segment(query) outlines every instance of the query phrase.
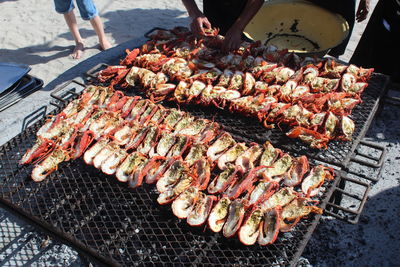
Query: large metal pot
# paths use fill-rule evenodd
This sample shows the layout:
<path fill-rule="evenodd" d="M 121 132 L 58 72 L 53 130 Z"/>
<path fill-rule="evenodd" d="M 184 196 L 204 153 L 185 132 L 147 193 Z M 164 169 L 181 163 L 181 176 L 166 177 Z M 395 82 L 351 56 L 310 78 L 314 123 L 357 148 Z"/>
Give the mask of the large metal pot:
<path fill-rule="evenodd" d="M 250 22 L 245 29 L 245 35 L 252 40 L 260 40 L 265 44 L 269 44 L 274 45 L 281 49 L 286 49 L 304 56 L 317 56 L 322 57 L 332 49 L 341 43 L 349 35 L 349 27 L 347 21 L 340 15 L 318 6 L 308 1 L 300 0 L 267 0 L 254 18 Z"/>

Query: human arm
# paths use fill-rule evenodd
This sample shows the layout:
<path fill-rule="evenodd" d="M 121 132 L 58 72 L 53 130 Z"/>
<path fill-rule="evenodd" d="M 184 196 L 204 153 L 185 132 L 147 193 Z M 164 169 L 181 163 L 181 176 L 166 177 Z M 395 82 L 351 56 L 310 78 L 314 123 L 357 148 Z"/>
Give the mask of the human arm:
<path fill-rule="evenodd" d="M 356 14 L 356 18 L 357 22 L 361 22 L 366 19 L 368 13 L 370 8 L 370 0 L 360 0 Z"/>
<path fill-rule="evenodd" d="M 227 32 L 222 47 L 223 51 L 228 51 L 236 49 L 239 47 L 242 41 L 241 39 L 242 33 L 244 29 L 250 21 L 252 19 L 262 6 L 265 0 L 248 0 L 241 14 L 232 26 Z"/>
<path fill-rule="evenodd" d="M 200 10 L 194 0 L 182 0 L 183 3 L 185 7 L 188 12 L 189 16 L 192 20 L 191 24 L 190 25 L 192 32 L 197 35 L 204 35 L 205 33 L 203 29 L 205 28 L 209 29 L 211 28 L 211 24 L 208 20 Z"/>

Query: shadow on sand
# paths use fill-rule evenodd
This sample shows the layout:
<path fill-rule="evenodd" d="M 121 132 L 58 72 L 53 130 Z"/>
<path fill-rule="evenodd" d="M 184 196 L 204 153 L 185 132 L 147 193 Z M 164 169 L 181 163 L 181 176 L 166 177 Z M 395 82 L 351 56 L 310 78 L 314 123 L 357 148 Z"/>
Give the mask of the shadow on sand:
<path fill-rule="evenodd" d="M 398 234 L 400 230 L 399 216 L 400 214 L 400 207 L 398 200 L 400 197 L 400 187 L 399 186 L 386 190 L 370 198 L 367 202 L 363 212 L 359 223 L 355 225 L 350 224 L 337 220 L 333 220 L 323 219 L 313 235 L 302 256 L 308 259 L 312 266 L 397 266 L 400 259 L 398 252 L 400 245 L 398 238 Z"/>
<path fill-rule="evenodd" d="M 313 235 L 302 256 L 307 258 L 313 266 L 398 266 L 400 255 L 398 251 L 400 244 L 399 238 L 400 226 L 399 218 L 400 214 L 400 170 L 399 166 L 400 158 L 398 152 L 400 145 L 400 132 L 393 126 L 399 124 L 400 108 L 386 104 L 377 118 L 373 123 L 367 135 L 369 140 L 386 144 L 387 156 L 383 167 L 381 179 L 373 185 L 367 201 L 358 223 L 354 225 L 337 220 L 323 219 Z"/>
<path fill-rule="evenodd" d="M 188 24 L 188 18 L 184 17 L 186 13 L 180 10 L 152 9 L 145 9 L 135 8 L 137 9 L 112 11 L 102 14 L 101 17 L 104 22 L 105 33 L 111 33 L 112 37 L 115 41 L 115 44 L 121 44 L 131 39 L 143 36 L 144 33 L 155 27 L 160 27 L 171 28 L 175 26 Z M 54 46 L 52 42 L 15 49 L 0 49 L 0 61 L 9 62 L 13 62 L 18 55 L 25 55 L 21 63 L 31 65 L 44 64 L 52 60 L 70 55 L 74 47 L 74 42 L 72 36 L 68 30 L 66 23 L 64 32 L 57 37 L 71 41 L 71 45 L 67 46 Z M 91 29 L 81 29 L 80 32 L 84 39 L 95 35 L 95 31 Z M 43 52 L 53 52 L 50 56 L 37 55 Z M 97 49 L 100 47 L 96 45 L 95 47 L 86 47 L 86 49 Z M 149 18 L 158 18 L 154 20 L 151 20 L 149 25 Z"/>

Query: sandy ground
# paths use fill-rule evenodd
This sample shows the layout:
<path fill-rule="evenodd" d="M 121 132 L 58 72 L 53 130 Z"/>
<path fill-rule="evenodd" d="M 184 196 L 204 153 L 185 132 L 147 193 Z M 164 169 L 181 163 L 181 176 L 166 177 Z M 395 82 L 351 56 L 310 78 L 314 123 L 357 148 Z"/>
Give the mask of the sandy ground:
<path fill-rule="evenodd" d="M 33 2 L 29 1 L 6 1 L 0 1 L 2 17 L 0 22 L 1 34 L 0 60 L 29 64 L 32 68 L 31 74 L 41 78 L 46 84 L 65 71 L 88 58 L 100 52 L 97 37 L 89 22 L 81 19 L 77 8 L 75 12 L 82 37 L 85 39 L 86 48 L 85 55 L 77 61 L 69 57 L 74 45 L 74 42 L 62 15 L 55 12 L 53 1 L 39 0 Z M 181 1 L 158 0 L 154 1 L 138 0 L 134 1 L 130 0 L 113 1 L 109 0 L 100 0 L 95 2 L 101 18 L 103 21 L 106 34 L 111 43 L 115 46 L 137 37 L 141 37 L 147 31 L 155 27 L 162 27 L 169 28 L 179 25 L 187 25 L 188 21 L 187 15 Z"/>
<path fill-rule="evenodd" d="M 121 0 L 117 1 L 107 0 L 99 0 L 95 1 L 105 28 L 106 35 L 115 47 L 108 51 L 100 52 L 96 35 L 89 22 L 82 20 L 76 11 L 78 23 L 87 48 L 82 59 L 74 60 L 70 56 L 74 43 L 62 15 L 55 13 L 52 1 L 39 0 L 35 1 L 1 0 L 0 5 L 1 10 L 0 27 L 0 62 L 15 62 L 28 64 L 32 69 L 30 73 L 44 81 L 44 86 L 42 90 L 23 100 L 7 110 L 0 113 L 0 146 L 14 136 L 30 122 L 26 120 L 27 116 L 41 109 L 46 112 L 52 109 L 48 105 L 50 92 L 64 82 L 78 76 L 100 62 L 112 59 L 117 60 L 126 48 L 131 48 L 144 42 L 143 34 L 154 27 L 170 28 L 179 25 L 187 25 L 189 21 L 181 1 L 175 0 Z M 319 266 L 395 266 L 400 260 L 397 250 L 400 246 L 396 237 L 400 229 L 397 218 L 400 214 L 398 202 L 400 181 L 398 169 L 400 160 L 398 153 L 400 147 L 398 131 L 390 125 L 399 125 L 399 110 L 390 106 L 385 108 L 368 133 L 368 139 L 386 146 L 388 150 L 388 155 L 381 179 L 372 189 L 363 215 L 359 224 L 350 225 L 326 216 L 317 229 L 305 251 L 303 263 Z M 46 242 L 46 236 L 0 209 L 0 265 L 13 266 L 25 264 L 29 265 L 78 266 L 85 264 L 75 251 L 55 241 Z M 356 46 L 365 26 L 366 22 L 356 25 L 346 52 L 340 59 L 348 61 Z M 377 0 L 371 0 L 371 8 L 375 6 Z"/>

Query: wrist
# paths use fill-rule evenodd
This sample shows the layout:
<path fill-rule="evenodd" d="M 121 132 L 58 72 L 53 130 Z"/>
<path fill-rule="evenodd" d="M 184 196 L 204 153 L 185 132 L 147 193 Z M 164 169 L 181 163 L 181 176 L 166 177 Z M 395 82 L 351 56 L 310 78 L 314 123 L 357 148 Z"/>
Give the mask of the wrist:
<path fill-rule="evenodd" d="M 244 31 L 245 26 L 240 23 L 234 23 L 231 28 L 232 30 L 232 31 L 236 32 L 241 33 Z"/>

